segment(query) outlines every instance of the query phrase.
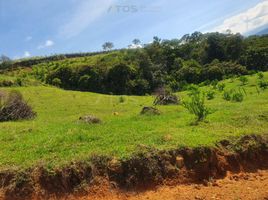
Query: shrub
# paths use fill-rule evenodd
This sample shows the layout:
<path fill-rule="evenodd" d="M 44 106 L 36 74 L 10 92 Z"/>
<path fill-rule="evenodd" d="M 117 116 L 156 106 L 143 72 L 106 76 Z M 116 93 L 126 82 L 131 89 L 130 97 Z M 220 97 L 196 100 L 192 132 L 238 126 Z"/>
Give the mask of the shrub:
<path fill-rule="evenodd" d="M 209 111 L 207 107 L 205 105 L 205 95 L 200 93 L 201 92 L 195 92 L 197 93 L 193 93 L 189 96 L 191 97 L 190 101 L 185 101 L 184 100 L 183 105 L 190 113 L 195 115 L 198 122 L 204 120 L 209 113 Z"/>
<path fill-rule="evenodd" d="M 55 87 L 60 87 L 62 83 L 60 79 L 58 78 L 54 78 L 52 81 L 52 85 L 57 86 Z"/>
<path fill-rule="evenodd" d="M 207 99 L 207 100 L 211 100 L 215 98 L 215 91 L 211 90 L 209 91 L 208 91 L 206 95 Z"/>
<path fill-rule="evenodd" d="M 258 72 L 260 73 L 257 73 L 258 79 L 261 80 L 264 78 L 264 74 L 262 72 Z"/>
<path fill-rule="evenodd" d="M 218 90 L 221 92 L 224 90 L 225 86 L 225 84 L 223 83 L 219 83 L 217 86 Z"/>
<path fill-rule="evenodd" d="M 242 102 L 244 100 L 244 96 L 241 90 L 232 90 L 228 91 L 225 91 L 223 95 L 223 99 L 225 99 L 227 101 Z M 246 93 L 244 89 L 243 91 Z"/>
<path fill-rule="evenodd" d="M 189 91 L 188 95 L 190 96 L 195 94 L 196 93 L 200 93 L 199 87 L 198 86 L 194 84 L 190 84 L 187 89 Z"/>
<path fill-rule="evenodd" d="M 260 80 L 258 84 L 261 89 L 263 89 L 263 90 L 268 88 L 268 82 L 265 80 Z"/>
<path fill-rule="evenodd" d="M 240 76 L 242 77 L 239 77 L 239 79 L 242 85 L 246 85 L 248 82 L 248 78 L 244 76 Z"/>
<path fill-rule="evenodd" d="M 16 80 L 17 85 L 19 86 L 23 86 L 23 82 L 22 78 L 18 77 Z"/>
<path fill-rule="evenodd" d="M 231 91 L 224 91 L 223 95 L 223 99 L 227 101 L 231 101 L 232 98 L 231 94 L 232 96 Z"/>
<path fill-rule="evenodd" d="M 124 103 L 125 101 L 125 97 L 124 96 L 120 96 L 119 99 L 119 103 Z"/>
<path fill-rule="evenodd" d="M 22 96 L 21 93 L 20 93 L 16 91 L 12 91 L 8 93 L 2 92 L 0 92 L 0 122 L 7 121 L 14 121 L 24 119 L 31 119 L 35 117 L 37 115 L 36 114 L 28 104 L 28 103 L 24 101 Z"/>
<path fill-rule="evenodd" d="M 213 80 L 211 83 L 211 84 L 214 90 L 215 89 L 216 89 L 218 84 L 218 80 Z"/>
<path fill-rule="evenodd" d="M 238 91 L 235 91 L 232 96 L 232 101 L 237 102 L 242 102 L 244 99 L 244 94 L 243 96 L 242 92 Z"/>

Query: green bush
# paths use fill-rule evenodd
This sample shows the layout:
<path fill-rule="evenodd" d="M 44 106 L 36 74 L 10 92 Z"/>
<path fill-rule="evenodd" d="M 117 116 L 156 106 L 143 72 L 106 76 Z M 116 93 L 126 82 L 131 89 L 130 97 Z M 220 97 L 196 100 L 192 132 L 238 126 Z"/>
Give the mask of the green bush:
<path fill-rule="evenodd" d="M 248 82 L 248 78 L 244 76 L 240 76 L 242 77 L 239 77 L 239 79 L 242 85 L 246 85 Z"/>
<path fill-rule="evenodd" d="M 52 81 L 52 85 L 57 86 L 55 87 L 60 87 L 62 83 L 60 79 L 58 78 L 54 78 Z"/>
<path fill-rule="evenodd" d="M 212 85 L 213 89 L 217 89 L 218 81 L 219 80 L 214 80 L 211 82 L 211 87 Z"/>
<path fill-rule="evenodd" d="M 188 95 L 190 96 L 195 94 L 196 93 L 200 93 L 199 87 L 198 86 L 194 84 L 190 84 L 187 88 L 188 92 L 189 91 Z"/>
<path fill-rule="evenodd" d="M 257 73 L 258 79 L 261 80 L 264 78 L 264 74 L 262 72 L 258 72 L 260 73 Z"/>
<path fill-rule="evenodd" d="M 219 83 L 217 86 L 218 90 L 221 92 L 224 90 L 225 86 L 225 84 L 223 83 Z"/>
<path fill-rule="evenodd" d="M 244 99 L 244 94 L 243 96 L 242 92 L 238 91 L 235 91 L 232 96 L 232 101 L 237 102 L 242 102 Z"/>
<path fill-rule="evenodd" d="M 227 101 L 231 101 L 232 97 L 232 95 L 231 91 L 224 91 L 223 95 L 223 99 Z"/>
<path fill-rule="evenodd" d="M 215 98 L 215 91 L 211 90 L 209 91 L 208 91 L 206 95 L 207 99 L 207 100 L 211 100 Z"/>
<path fill-rule="evenodd" d="M 208 108 L 205 105 L 205 95 L 203 93 L 199 92 L 195 92 L 190 95 L 191 99 L 189 101 L 185 101 L 182 103 L 183 105 L 190 113 L 195 115 L 197 121 L 201 121 L 204 120 L 209 113 L 209 112 Z"/>
<path fill-rule="evenodd" d="M 119 103 L 124 103 L 125 101 L 125 97 L 124 96 L 120 96 L 119 99 Z"/>
<path fill-rule="evenodd" d="M 18 85 L 19 86 L 23 86 L 23 79 L 19 77 L 16 79 L 17 86 Z"/>
<path fill-rule="evenodd" d="M 268 81 L 264 80 L 260 80 L 258 84 L 260 88 L 264 90 L 268 88 Z"/>
<path fill-rule="evenodd" d="M 242 102 L 244 99 L 244 95 L 241 90 L 232 90 L 228 91 L 224 91 L 223 98 L 224 100 L 229 101 L 238 102 Z M 243 89 L 244 93 L 246 93 L 245 90 L 244 91 Z"/>

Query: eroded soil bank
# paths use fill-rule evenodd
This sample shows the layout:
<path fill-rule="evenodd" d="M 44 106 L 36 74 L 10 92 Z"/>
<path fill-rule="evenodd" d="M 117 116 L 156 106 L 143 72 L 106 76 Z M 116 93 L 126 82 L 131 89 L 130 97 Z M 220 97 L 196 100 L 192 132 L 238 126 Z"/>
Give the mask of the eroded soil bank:
<path fill-rule="evenodd" d="M 215 148 L 201 147 L 192 149 L 190 148 L 181 148 L 176 150 L 164 151 L 160 151 L 152 149 L 146 149 L 126 160 L 118 160 L 114 158 L 100 157 L 95 157 L 87 161 L 72 163 L 70 165 L 57 169 L 49 170 L 40 166 L 23 171 L 4 171 L 0 173 L 1 199 L 40 199 L 79 198 L 90 199 L 97 195 L 97 199 L 101 199 L 102 194 L 104 199 L 122 199 L 158 199 L 178 199 L 182 198 L 189 199 L 201 199 L 207 198 L 209 193 L 222 195 L 223 188 L 216 185 L 222 185 L 217 181 L 228 181 L 228 178 L 233 177 L 231 181 L 241 181 L 242 186 L 236 190 L 246 193 L 246 184 L 249 187 L 267 188 L 267 184 L 266 179 L 267 171 L 263 171 L 264 175 L 260 175 L 264 182 L 258 182 L 252 183 L 248 182 L 252 173 L 257 174 L 259 169 L 268 169 L 268 142 L 267 135 L 260 136 L 254 135 L 249 135 L 236 140 L 230 141 L 225 140 L 218 143 Z M 230 186 L 223 184 L 230 198 L 225 199 L 235 199 L 235 194 L 231 192 L 233 186 L 235 191 L 238 184 L 234 184 Z M 174 195 L 165 197 L 161 190 L 165 190 Z M 166 185 L 168 182 L 169 187 L 165 186 L 160 188 L 160 193 L 155 189 L 160 185 Z M 224 199 L 216 196 L 211 196 L 212 199 Z M 238 175 L 228 175 L 243 173 L 242 178 Z M 134 195 L 137 191 L 144 196 Z M 256 197 L 248 199 L 261 199 Z M 256 191 L 256 195 L 262 193 Z M 261 198 L 265 198 L 265 192 Z M 182 193 L 180 197 L 176 195 Z M 105 192 L 101 192 L 104 188 Z"/>
<path fill-rule="evenodd" d="M 211 180 L 202 184 L 190 184 L 170 185 L 165 184 L 148 191 L 142 192 L 124 192 L 109 188 L 105 187 L 101 187 L 92 192 L 86 196 L 82 197 L 69 196 L 68 199 L 71 200 L 268 200 L 268 170 L 260 170 L 254 173 L 250 173 L 228 174 L 226 178 L 222 179 L 215 180 Z"/>

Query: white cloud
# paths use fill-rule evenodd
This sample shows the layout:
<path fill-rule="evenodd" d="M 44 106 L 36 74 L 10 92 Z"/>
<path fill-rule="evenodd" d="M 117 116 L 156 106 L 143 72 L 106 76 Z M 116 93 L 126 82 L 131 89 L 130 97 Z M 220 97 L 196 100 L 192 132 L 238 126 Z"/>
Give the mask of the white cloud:
<path fill-rule="evenodd" d="M 229 29 L 234 33 L 235 33 L 239 32 L 243 34 L 247 33 L 263 26 L 267 24 L 268 24 L 268 0 L 263 0 L 263 1 L 259 3 L 255 6 L 254 7 L 249 9 L 244 12 L 238 14 L 227 19 L 220 25 L 214 28 L 212 31 L 227 32 L 225 31 Z"/>
<path fill-rule="evenodd" d="M 132 44 L 128 46 L 129 49 L 133 49 L 142 48 L 143 46 L 139 44 Z"/>
<path fill-rule="evenodd" d="M 108 12 L 109 9 L 114 2 L 116 0 L 94 0 L 96 1 L 83 0 L 78 6 L 72 16 L 71 19 L 69 19 L 67 23 L 60 27 L 59 34 L 62 36 L 66 38 L 70 38 L 75 36 L 79 34 L 87 28 L 88 28 L 90 24 L 91 24 L 102 16 L 103 16 L 104 13 Z"/>
<path fill-rule="evenodd" d="M 25 51 L 23 57 L 26 58 L 31 56 L 30 52 L 29 51 Z"/>
<path fill-rule="evenodd" d="M 20 59 L 27 58 L 31 56 L 31 53 L 29 51 L 25 51 L 23 55 L 18 56 L 14 56 L 13 60 L 14 59 L 15 60 Z"/>
<path fill-rule="evenodd" d="M 53 46 L 55 43 L 51 40 L 47 40 L 45 43 L 38 46 L 38 49 L 41 49 Z"/>

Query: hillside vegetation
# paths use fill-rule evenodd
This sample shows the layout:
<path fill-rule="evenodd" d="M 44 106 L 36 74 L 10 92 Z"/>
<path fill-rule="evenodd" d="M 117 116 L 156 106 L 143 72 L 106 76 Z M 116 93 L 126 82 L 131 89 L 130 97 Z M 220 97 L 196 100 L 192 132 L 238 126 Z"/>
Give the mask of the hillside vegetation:
<path fill-rule="evenodd" d="M 211 112 L 204 121 L 194 124 L 195 116 L 191 114 L 182 105 L 156 106 L 162 114 L 156 116 L 140 115 L 140 112 L 144 106 L 153 106 L 154 96 L 118 96 L 62 90 L 54 87 L 46 86 L 12 87 L 0 88 L 4 91 L 16 90 L 22 93 L 26 100 L 37 114 L 36 118 L 30 121 L 4 122 L 0 123 L 0 168 L 20 167 L 29 167 L 39 164 L 44 164 L 48 166 L 56 166 L 68 163 L 72 160 L 86 159 L 93 155 L 104 155 L 115 156 L 120 158 L 129 156 L 133 153 L 147 147 L 162 149 L 169 149 L 184 146 L 196 147 L 201 146 L 213 146 L 216 141 L 226 138 L 235 137 L 247 134 L 262 134 L 268 132 L 268 91 L 259 87 L 259 79 L 268 80 L 268 73 L 264 73 L 264 77 L 257 75 L 246 76 L 246 81 L 240 78 L 227 79 L 217 84 L 200 87 L 202 91 L 207 93 L 214 92 L 214 96 L 205 100 L 205 105 Z M 239 102 L 224 99 L 225 93 L 231 89 L 243 91 L 243 101 Z M 102 120 L 102 124 L 87 124 L 78 120 L 83 115 L 94 115 Z M 177 94 L 183 101 L 189 99 L 188 94 L 192 89 Z"/>
<path fill-rule="evenodd" d="M 84 54 L 71 54 L 31 59 L 20 61 L 2 63 L 0 67 L 4 73 L 14 76 L 20 75 L 25 79 L 38 79 L 40 82 L 57 86 L 64 89 L 86 91 L 110 94 L 141 95 L 150 94 L 160 87 L 167 87 L 174 91 L 180 91 L 185 89 L 189 83 L 194 83 L 209 82 L 215 80 L 220 80 L 234 76 L 251 74 L 257 71 L 268 71 L 268 36 L 258 36 L 244 37 L 239 34 L 230 34 L 210 33 L 204 34 L 196 32 L 190 35 L 185 35 L 181 39 L 163 40 L 155 36 L 153 42 L 144 46 L 144 48 L 130 49 L 125 49 Z"/>

